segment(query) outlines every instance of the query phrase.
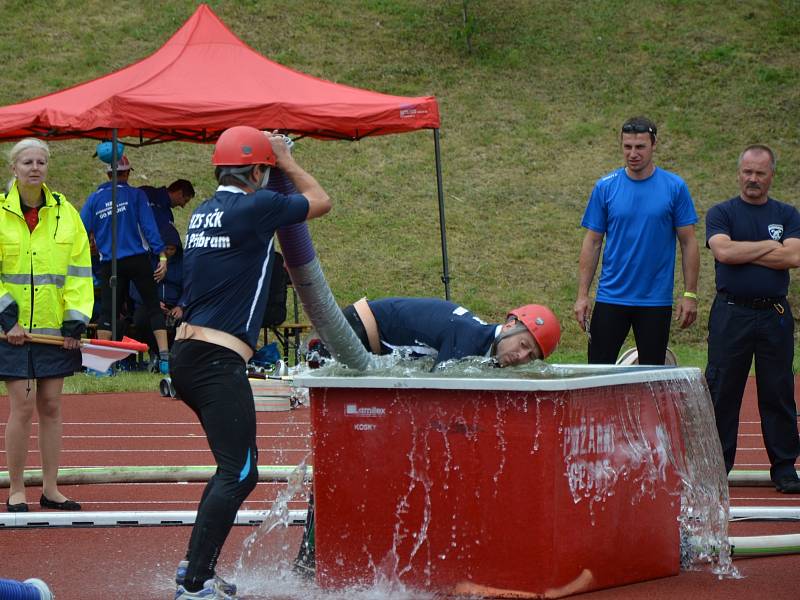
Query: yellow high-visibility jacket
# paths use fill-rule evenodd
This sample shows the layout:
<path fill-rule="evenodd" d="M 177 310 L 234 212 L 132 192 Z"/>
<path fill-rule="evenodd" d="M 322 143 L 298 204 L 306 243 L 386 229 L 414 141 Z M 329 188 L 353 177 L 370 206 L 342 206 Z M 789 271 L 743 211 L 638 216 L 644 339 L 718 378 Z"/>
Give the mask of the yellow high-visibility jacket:
<path fill-rule="evenodd" d="M 63 321 L 78 321 L 88 324 L 94 303 L 94 290 L 88 237 L 78 212 L 62 194 L 53 192 L 43 185 L 45 202 L 39 209 L 39 223 L 31 233 L 21 211 L 18 187 L 16 181 L 6 196 L 0 195 L 0 326 L 7 330 L 13 327 L 13 304 L 18 306 L 17 322 L 28 332 L 61 336 Z"/>

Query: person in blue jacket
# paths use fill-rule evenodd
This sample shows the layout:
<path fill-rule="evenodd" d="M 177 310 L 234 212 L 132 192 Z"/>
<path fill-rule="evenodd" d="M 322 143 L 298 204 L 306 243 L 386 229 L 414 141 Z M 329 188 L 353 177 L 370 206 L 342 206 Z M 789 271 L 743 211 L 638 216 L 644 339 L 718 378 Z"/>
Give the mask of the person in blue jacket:
<path fill-rule="evenodd" d="M 325 215 L 330 209 L 330 199 L 318 182 L 295 162 L 282 135 L 265 133 L 248 126 L 236 126 L 221 133 L 211 158 L 219 185 L 214 196 L 198 206 L 190 217 L 184 249 L 185 308 L 171 353 L 170 372 L 177 396 L 194 411 L 202 425 L 218 468 L 203 491 L 184 561 L 177 566 L 175 600 L 203 598 L 235 598 L 235 587 L 215 575 L 217 561 L 242 503 L 258 483 L 255 406 L 246 367 L 255 349 L 263 321 L 274 258 L 273 240 L 276 229 Z M 287 195 L 264 189 L 271 167 L 277 167 L 294 185 L 298 193 Z"/>
<path fill-rule="evenodd" d="M 110 284 L 112 252 L 112 181 L 104 182 L 86 200 L 80 212 L 87 233 L 93 234 L 100 257 L 101 295 L 101 313 L 99 318 L 97 335 L 99 339 L 111 339 L 111 319 L 113 310 L 119 311 L 129 281 L 133 281 L 147 309 L 159 350 L 161 373 L 168 373 L 168 343 L 164 317 L 160 309 L 155 284 L 164 278 L 167 268 L 167 259 L 153 213 L 149 206 L 144 192 L 128 184 L 129 174 L 132 168 L 129 159 L 123 155 L 117 164 L 116 213 L 117 231 L 116 248 L 118 285 L 117 306 L 112 308 L 112 292 Z M 150 252 L 159 256 L 159 265 L 153 270 L 150 261 Z M 105 169 L 111 179 L 111 164 Z"/>
<path fill-rule="evenodd" d="M 152 210 L 158 227 L 160 232 L 167 224 L 174 224 L 174 217 L 173 208 L 182 208 L 192 200 L 195 195 L 195 190 L 191 182 L 185 179 L 177 179 L 168 186 L 157 187 L 149 186 L 140 186 L 139 189 L 143 191 L 147 196 L 149 204 Z"/>
<path fill-rule="evenodd" d="M 160 234 L 165 245 L 164 252 L 167 257 L 167 270 L 165 276 L 157 285 L 157 292 L 161 311 L 165 318 L 168 340 L 171 346 L 174 337 L 177 324 L 181 320 L 183 308 L 181 302 L 183 291 L 183 249 L 179 234 L 172 223 L 167 223 L 160 228 Z M 133 323 L 135 327 L 137 338 L 148 345 L 150 349 L 153 370 L 158 371 L 158 347 L 151 326 L 148 312 L 136 287 L 131 283 L 128 290 L 130 299 L 133 305 Z M 154 269 L 158 266 L 158 257 L 151 254 L 151 263 Z"/>

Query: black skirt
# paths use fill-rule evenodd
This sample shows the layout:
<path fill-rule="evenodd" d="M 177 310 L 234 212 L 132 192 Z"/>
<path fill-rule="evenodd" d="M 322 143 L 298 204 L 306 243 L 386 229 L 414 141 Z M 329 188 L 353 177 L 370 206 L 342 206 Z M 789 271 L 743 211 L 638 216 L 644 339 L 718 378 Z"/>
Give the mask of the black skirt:
<path fill-rule="evenodd" d="M 14 346 L 0 339 L 0 380 L 54 378 L 70 376 L 81 369 L 81 354 L 80 349 L 66 350 L 61 346 L 33 343 L 27 343 L 21 346 Z"/>

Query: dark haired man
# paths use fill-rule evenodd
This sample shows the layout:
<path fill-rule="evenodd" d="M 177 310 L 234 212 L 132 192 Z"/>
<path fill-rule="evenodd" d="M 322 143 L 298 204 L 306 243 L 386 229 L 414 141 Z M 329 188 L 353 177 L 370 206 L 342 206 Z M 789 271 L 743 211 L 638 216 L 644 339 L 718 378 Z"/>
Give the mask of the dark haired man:
<path fill-rule="evenodd" d="M 588 362 L 595 364 L 614 363 L 628 333 L 633 328 L 640 364 L 664 364 L 669 336 L 672 313 L 676 237 L 680 245 L 684 290 L 678 301 L 675 317 L 681 328 L 689 327 L 696 319 L 699 251 L 693 226 L 698 220 L 688 188 L 680 177 L 656 166 L 652 159 L 658 141 L 656 124 L 644 117 L 633 117 L 622 125 L 620 137 L 625 166 L 599 179 L 592 192 L 582 222 L 587 231 L 580 250 L 578 290 L 573 313 L 580 326 L 589 333 Z M 589 293 L 602 251 L 602 267 L 593 310 Z"/>
<path fill-rule="evenodd" d="M 794 320 L 786 297 L 790 280 L 789 269 L 800 267 L 800 213 L 793 206 L 778 201 L 768 196 L 776 165 L 774 152 L 766 145 L 756 144 L 747 147 L 740 156 L 738 166 L 739 195 L 712 207 L 706 215 L 706 243 L 714 255 L 717 293 L 709 315 L 708 362 L 705 374 L 713 402 L 726 470 L 732 470 L 736 452 L 740 408 L 747 379 L 754 356 L 762 434 L 771 465 L 770 476 L 777 490 L 784 493 L 800 493 L 800 482 L 795 469 L 795 462 L 800 451 L 792 370 L 794 350 Z"/>

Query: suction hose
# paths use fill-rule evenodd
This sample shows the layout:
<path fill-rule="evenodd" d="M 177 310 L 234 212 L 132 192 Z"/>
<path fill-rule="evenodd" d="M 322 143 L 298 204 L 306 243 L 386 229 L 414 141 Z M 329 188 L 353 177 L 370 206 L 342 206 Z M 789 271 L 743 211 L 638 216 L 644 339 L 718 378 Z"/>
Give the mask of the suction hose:
<path fill-rule="evenodd" d="M 303 306 L 304 311 L 328 350 L 336 361 L 350 368 L 362 371 L 368 369 L 372 363 L 372 356 L 365 348 L 352 329 L 337 305 L 325 278 L 315 253 L 307 223 L 302 223 L 280 228 L 277 233 L 286 266 L 296 292 Z M 271 170 L 267 188 L 285 194 L 297 193 L 295 186 L 283 172 L 273 166 Z"/>
<path fill-rule="evenodd" d="M 52 600 L 54 597 L 46 584 L 40 579 L 33 578 L 21 582 L 9 579 L 0 579 L 0 598 L 7 600 Z"/>

